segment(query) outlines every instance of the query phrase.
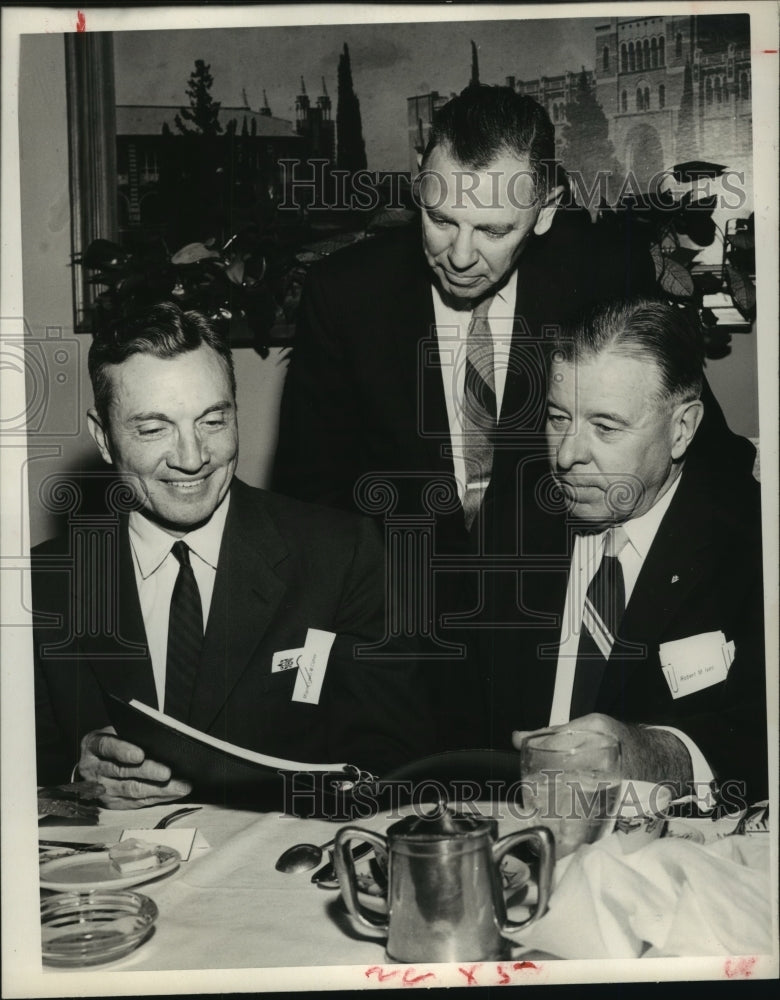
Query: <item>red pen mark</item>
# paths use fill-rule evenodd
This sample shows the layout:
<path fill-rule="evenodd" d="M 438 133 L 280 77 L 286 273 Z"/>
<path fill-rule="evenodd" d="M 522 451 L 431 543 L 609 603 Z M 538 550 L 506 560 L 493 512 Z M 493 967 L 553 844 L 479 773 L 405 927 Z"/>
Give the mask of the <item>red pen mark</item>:
<path fill-rule="evenodd" d="M 750 958 L 727 959 L 724 966 L 725 975 L 730 979 L 738 977 L 749 978 L 753 972 L 753 968 L 756 962 L 756 957 L 748 957 Z"/>
<path fill-rule="evenodd" d="M 513 969 L 516 971 L 527 969 L 532 969 L 539 972 L 540 967 L 534 963 L 529 961 L 522 961 L 520 962 L 515 962 L 513 965 Z"/>
<path fill-rule="evenodd" d="M 466 977 L 466 985 L 477 985 L 477 982 L 474 976 L 475 971 L 481 967 L 478 963 L 467 968 L 459 967 L 458 971 Z"/>
<path fill-rule="evenodd" d="M 78 10 L 77 15 L 77 23 L 76 28 L 77 32 L 86 32 L 86 18 L 84 12 Z"/>
<path fill-rule="evenodd" d="M 497 985 L 506 985 L 511 981 L 511 977 L 504 971 L 503 966 L 499 964 L 497 967 L 497 972 L 500 978 Z"/>
<path fill-rule="evenodd" d="M 414 985 L 428 978 L 435 978 L 435 974 L 431 972 L 428 972 L 421 974 L 415 976 L 415 968 L 410 966 L 404 973 L 402 980 L 404 985 Z"/>
<path fill-rule="evenodd" d="M 397 975 L 399 970 L 384 971 L 381 966 L 372 966 L 366 970 L 365 975 L 368 979 L 372 974 L 376 974 L 379 981 L 381 982 Z"/>

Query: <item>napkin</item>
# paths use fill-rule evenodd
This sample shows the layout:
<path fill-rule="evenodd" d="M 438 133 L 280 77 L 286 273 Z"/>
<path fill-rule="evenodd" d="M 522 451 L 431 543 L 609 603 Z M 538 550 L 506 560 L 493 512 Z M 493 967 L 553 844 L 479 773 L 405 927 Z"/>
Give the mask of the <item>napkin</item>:
<path fill-rule="evenodd" d="M 617 958 L 755 954 L 772 952 L 769 862 L 769 838 L 730 837 L 704 846 L 680 839 L 658 839 L 632 854 L 622 855 L 612 836 L 578 851 L 558 865 L 548 913 L 522 935 L 522 945 L 564 958 Z"/>

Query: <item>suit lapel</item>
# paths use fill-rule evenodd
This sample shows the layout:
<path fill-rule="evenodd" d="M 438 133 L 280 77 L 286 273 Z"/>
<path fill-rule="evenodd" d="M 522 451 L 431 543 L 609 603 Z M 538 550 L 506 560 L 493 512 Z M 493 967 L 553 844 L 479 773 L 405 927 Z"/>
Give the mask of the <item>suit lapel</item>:
<path fill-rule="evenodd" d="M 601 708 L 623 689 L 633 669 L 642 670 L 647 662 L 655 662 L 659 644 L 669 625 L 694 588 L 713 570 L 716 555 L 713 528 L 706 505 L 701 502 L 695 478 L 684 473 L 677 492 L 661 524 L 641 570 L 619 629 L 619 634 L 601 684 L 599 703 Z"/>
<path fill-rule="evenodd" d="M 98 594 L 102 593 L 109 602 L 114 603 L 116 630 L 112 636 L 103 635 L 82 641 L 82 653 L 91 660 L 94 656 L 93 671 L 102 689 L 126 700 L 137 699 L 153 707 L 158 706 L 151 660 L 149 655 L 131 553 L 127 517 L 120 517 L 117 535 L 116 561 L 112 572 L 111 561 L 107 555 L 98 579 L 93 579 Z"/>
<path fill-rule="evenodd" d="M 437 340 L 431 283 L 428 266 L 418 246 L 411 249 L 404 263 L 408 267 L 402 289 L 394 299 L 388 328 L 392 331 L 398 369 L 397 381 L 398 391 L 406 394 L 410 411 L 416 414 L 417 436 L 431 470 L 453 474 L 452 459 L 442 453 L 442 445 L 449 445 L 449 427 L 443 386 L 442 361 Z"/>
<path fill-rule="evenodd" d="M 194 727 L 206 731 L 219 713 L 267 630 L 285 591 L 285 584 L 274 568 L 287 557 L 286 547 L 273 522 L 261 504 L 256 502 L 245 486 L 234 479 L 224 532 L 199 672 L 194 688 L 189 721 Z"/>

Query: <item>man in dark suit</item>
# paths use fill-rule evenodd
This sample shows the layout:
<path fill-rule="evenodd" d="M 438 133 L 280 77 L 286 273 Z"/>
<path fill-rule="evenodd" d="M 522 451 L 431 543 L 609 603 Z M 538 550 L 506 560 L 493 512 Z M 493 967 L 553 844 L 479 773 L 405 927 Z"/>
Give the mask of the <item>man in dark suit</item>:
<path fill-rule="evenodd" d="M 551 350 L 546 427 L 551 475 L 557 490 L 526 494 L 517 541 L 516 587 L 507 586 L 508 575 L 495 574 L 490 599 L 515 626 L 481 633 L 480 653 L 494 745 L 520 747 L 530 733 L 569 726 L 615 733 L 622 743 L 625 777 L 706 785 L 715 777 L 726 800 L 755 799 L 767 794 L 767 766 L 761 532 L 758 483 L 750 477 L 724 476 L 719 465 L 693 455 L 691 445 L 703 419 L 701 338 L 680 310 L 657 302 L 641 300 L 598 308 L 562 335 Z M 503 540 L 519 512 L 509 506 L 485 512 L 493 531 Z M 538 484 L 538 475 L 528 469 L 528 484 Z"/>
<path fill-rule="evenodd" d="M 367 648 L 385 638 L 383 549 L 372 522 L 352 515 L 304 504 L 251 488 L 234 478 L 238 446 L 234 377 L 230 350 L 201 315 L 165 303 L 95 339 L 88 358 L 96 405 L 88 413 L 90 431 L 105 461 L 120 474 L 122 490 L 111 492 L 115 503 L 86 525 L 74 517 L 69 538 L 45 544 L 33 552 L 38 767 L 40 783 L 66 781 L 76 763 L 81 777 L 105 786 L 104 805 L 126 808 L 180 797 L 192 789 L 167 768 L 112 733 L 104 699 L 106 692 L 157 707 L 210 735 L 274 756 L 314 763 L 346 762 L 381 774 L 427 750 L 426 721 L 410 649 L 395 646 L 396 659 L 377 660 Z M 302 677 L 301 654 L 312 672 Z"/>
<path fill-rule="evenodd" d="M 482 602 L 476 559 L 485 551 L 484 521 L 478 510 L 495 495 L 516 505 L 518 471 L 528 459 L 544 454 L 544 349 L 551 333 L 588 304 L 652 291 L 656 282 L 652 260 L 636 236 L 628 243 L 593 225 L 584 209 L 557 208 L 564 191 L 554 164 L 554 128 L 541 105 L 504 87 L 471 86 L 438 112 L 423 158 L 419 187 L 420 223 L 408 231 L 357 243 L 312 268 L 301 301 L 295 345 L 282 400 L 275 489 L 299 498 L 386 516 L 386 536 L 403 520 L 431 533 L 427 551 L 437 563 L 429 573 L 417 566 L 398 570 L 426 581 L 417 587 L 418 609 L 408 600 L 401 607 L 432 640 L 426 675 L 439 719 L 440 746 L 473 746 L 477 734 L 469 729 L 476 679 L 463 660 L 452 659 L 452 645 L 464 646 Z M 705 384 L 706 415 L 693 449 L 718 454 L 725 464 L 748 442 L 735 442 L 709 389 Z"/>

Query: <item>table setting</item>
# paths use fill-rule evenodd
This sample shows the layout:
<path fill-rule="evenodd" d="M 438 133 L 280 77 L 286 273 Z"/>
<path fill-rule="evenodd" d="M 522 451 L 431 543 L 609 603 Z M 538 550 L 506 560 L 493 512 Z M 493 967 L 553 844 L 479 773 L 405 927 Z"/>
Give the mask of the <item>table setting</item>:
<path fill-rule="evenodd" d="M 614 959 L 771 954 L 773 950 L 768 806 L 708 815 L 675 807 L 667 788 L 620 779 L 619 752 L 603 740 L 594 744 L 567 733 L 565 739 L 529 741 L 522 754 L 523 775 L 534 797 L 447 801 L 441 796 L 378 808 L 348 822 L 188 801 L 134 810 L 99 809 L 79 826 L 48 811 L 39 828 L 44 968 L 108 968 L 127 971 L 352 966 L 371 968 L 416 963 Z M 577 796 L 560 788 L 560 773 L 577 774 Z M 559 754 L 569 758 L 562 768 L 552 763 Z M 110 934 L 115 924 L 122 942 Z"/>

